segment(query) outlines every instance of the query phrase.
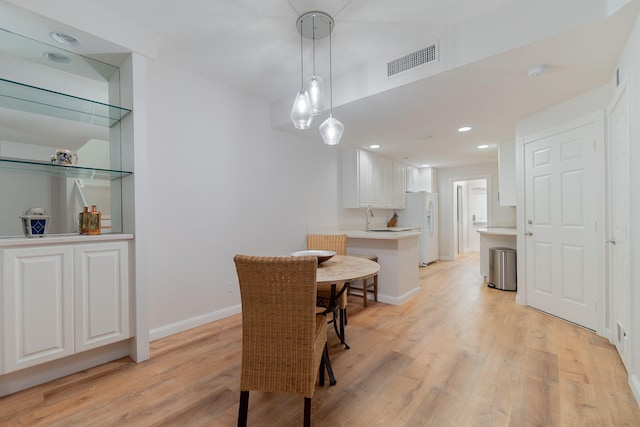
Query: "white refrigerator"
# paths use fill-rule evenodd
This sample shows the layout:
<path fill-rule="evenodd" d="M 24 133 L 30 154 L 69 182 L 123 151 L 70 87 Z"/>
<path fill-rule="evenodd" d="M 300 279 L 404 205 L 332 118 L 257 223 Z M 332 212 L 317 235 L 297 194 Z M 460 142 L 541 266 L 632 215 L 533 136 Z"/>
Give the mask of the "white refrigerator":
<path fill-rule="evenodd" d="M 403 210 L 396 210 L 399 216 L 398 221 L 398 226 L 409 227 L 419 226 L 421 230 L 422 234 L 420 238 L 420 265 L 425 265 L 437 261 L 438 257 L 438 194 L 424 191 L 419 192 L 408 192 L 406 195 L 406 208 Z"/>

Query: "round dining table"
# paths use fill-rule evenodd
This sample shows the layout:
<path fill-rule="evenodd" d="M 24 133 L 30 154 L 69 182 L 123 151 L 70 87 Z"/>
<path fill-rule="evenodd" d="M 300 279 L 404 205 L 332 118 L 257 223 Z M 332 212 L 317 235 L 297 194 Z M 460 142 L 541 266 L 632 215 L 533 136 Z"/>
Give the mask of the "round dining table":
<path fill-rule="evenodd" d="M 380 267 L 378 263 L 368 259 L 355 256 L 336 255 L 329 259 L 319 264 L 318 266 L 316 278 L 318 290 L 331 295 L 328 301 L 322 304 L 328 311 L 333 311 L 334 315 L 333 321 L 335 330 L 342 344 L 348 349 L 351 347 L 345 342 L 344 321 L 344 316 L 337 316 L 340 320 L 339 325 L 336 321 L 337 302 L 344 292 L 348 292 L 348 284 L 354 281 L 367 279 L 378 274 Z"/>
<path fill-rule="evenodd" d="M 355 281 L 367 279 L 376 275 L 380 269 L 380 265 L 377 263 L 368 259 L 355 256 L 350 256 L 336 255 L 319 265 L 317 271 L 317 281 L 319 289 L 329 289 L 324 286 L 335 284 L 336 286 Z"/>

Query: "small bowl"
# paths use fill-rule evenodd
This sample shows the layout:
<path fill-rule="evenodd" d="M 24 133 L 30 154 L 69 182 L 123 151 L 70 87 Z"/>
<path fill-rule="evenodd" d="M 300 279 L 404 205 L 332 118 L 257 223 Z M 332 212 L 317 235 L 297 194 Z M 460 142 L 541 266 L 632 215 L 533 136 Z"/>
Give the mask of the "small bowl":
<path fill-rule="evenodd" d="M 330 259 L 337 254 L 335 251 L 321 250 L 303 250 L 290 253 L 291 256 L 316 256 L 318 259 L 318 264 L 319 264 Z"/>

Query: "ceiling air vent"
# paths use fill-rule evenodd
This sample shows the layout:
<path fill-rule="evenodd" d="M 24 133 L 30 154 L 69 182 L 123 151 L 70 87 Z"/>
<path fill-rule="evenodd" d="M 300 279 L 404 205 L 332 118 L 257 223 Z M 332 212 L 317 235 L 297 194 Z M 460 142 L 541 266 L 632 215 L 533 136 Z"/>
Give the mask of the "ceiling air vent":
<path fill-rule="evenodd" d="M 430 62 L 437 61 L 438 59 L 438 53 L 437 44 L 434 44 L 419 50 L 387 63 L 387 76 L 389 77 L 399 73 Z"/>

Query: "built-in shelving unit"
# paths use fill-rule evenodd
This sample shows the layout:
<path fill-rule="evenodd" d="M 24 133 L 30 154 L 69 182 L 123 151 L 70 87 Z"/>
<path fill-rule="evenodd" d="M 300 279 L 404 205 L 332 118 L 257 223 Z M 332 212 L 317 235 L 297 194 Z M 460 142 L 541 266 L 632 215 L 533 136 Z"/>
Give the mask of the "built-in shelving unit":
<path fill-rule="evenodd" d="M 118 122 L 132 110 L 61 93 L 54 91 L 33 86 L 0 78 L 0 107 L 8 108 L 70 120 L 101 126 L 111 127 Z"/>
<path fill-rule="evenodd" d="M 43 162 L 4 158 L 0 157 L 0 169 L 40 173 L 55 176 L 64 176 L 69 178 L 92 179 L 114 180 L 132 174 L 132 171 L 113 170 L 107 169 L 80 167 L 82 166 L 66 166 Z"/>
<path fill-rule="evenodd" d="M 3 65 L 0 77 L 0 116 L 3 120 L 0 136 L 0 197 L 9 203 L 0 206 L 0 238 L 18 237 L 21 232 L 20 216 L 33 205 L 44 209 L 51 218 L 48 236 L 67 235 L 78 231 L 77 216 L 87 205 L 95 205 L 107 220 L 103 233 L 123 233 L 123 178 L 132 174 L 133 170 L 122 170 L 121 120 L 131 113 L 130 109 L 120 106 L 120 67 L 4 30 L 0 30 L 0 59 Z M 54 164 L 50 160 L 59 149 L 73 152 L 76 163 L 69 165 Z"/>

